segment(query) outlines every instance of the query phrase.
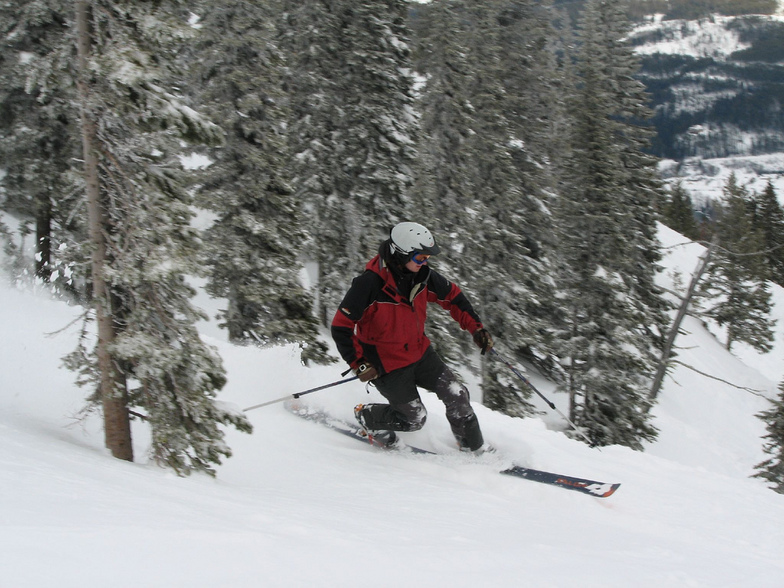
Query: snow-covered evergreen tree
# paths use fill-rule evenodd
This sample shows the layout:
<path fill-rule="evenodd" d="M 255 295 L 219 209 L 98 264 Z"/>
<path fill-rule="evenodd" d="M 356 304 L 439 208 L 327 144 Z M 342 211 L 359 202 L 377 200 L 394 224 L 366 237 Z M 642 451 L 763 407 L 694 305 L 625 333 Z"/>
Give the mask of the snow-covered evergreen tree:
<path fill-rule="evenodd" d="M 189 30 L 184 26 L 185 4 L 173 0 L 150 3 L 96 0 L 77 2 L 76 22 L 79 35 L 80 88 L 85 155 L 85 173 L 91 222 L 92 271 L 98 327 L 97 366 L 79 360 L 92 359 L 84 348 L 71 355 L 70 364 L 101 383 L 95 401 L 102 400 L 108 444 L 114 450 L 110 437 L 124 434 L 117 431 L 131 408 L 140 408 L 152 430 L 152 453 L 157 460 L 184 474 L 194 470 L 213 473 L 213 465 L 229 454 L 220 425 L 231 425 L 248 432 L 251 426 L 245 417 L 218 404 L 214 397 L 225 382 L 225 373 L 216 351 L 201 340 L 194 324 L 203 316 L 189 301 L 194 293 L 184 276 L 198 273 L 199 234 L 189 225 L 193 216 L 191 196 L 184 190 L 178 157 L 182 141 L 217 142 L 223 137 L 219 129 L 190 108 L 169 84 L 178 77 L 171 68 Z M 120 444 L 128 444 L 131 432 L 126 430 Z M 132 453 L 126 449 L 119 457 L 132 460 Z"/>
<path fill-rule="evenodd" d="M 551 210 L 556 158 L 562 141 L 558 128 L 558 117 L 563 106 L 563 99 L 557 91 L 561 74 L 552 50 L 553 32 L 549 24 L 550 14 L 540 4 L 526 0 L 489 3 L 494 12 L 478 21 L 491 28 L 478 30 L 474 80 L 484 86 L 474 103 L 492 105 L 498 117 L 495 121 L 484 119 L 485 107 L 479 106 L 479 119 L 485 121 L 476 136 L 480 144 L 489 130 L 500 165 L 489 164 L 476 190 L 489 213 L 473 236 L 480 247 L 483 308 L 493 332 L 508 355 L 530 361 L 548 370 L 552 351 L 550 340 L 560 303 L 554 293 L 556 252 Z M 532 410 L 515 389 L 520 387 L 504 364 L 492 359 L 484 362 L 484 404 L 514 415 L 530 414 Z M 505 188 L 484 190 L 495 185 L 498 171 L 509 165 L 511 183 Z M 484 64 L 482 41 L 485 36 L 495 40 L 495 55 Z"/>
<path fill-rule="evenodd" d="M 546 144 L 547 122 L 533 97 L 548 101 L 544 73 L 551 75 L 551 55 L 547 50 L 548 32 L 544 16 L 529 1 L 476 3 L 442 0 L 417 10 L 417 31 L 422 33 L 416 64 L 426 79 L 419 101 L 422 117 L 423 136 L 417 186 L 447 227 L 449 259 L 444 259 L 473 300 L 495 338 L 516 355 L 547 350 L 543 342 L 552 294 L 550 270 L 543 255 L 551 236 L 545 195 L 547 156 L 536 146 Z M 486 405 L 517 415 L 530 413 L 531 407 L 515 388 L 514 376 L 499 362 L 488 359 L 483 366 L 483 391 Z M 550 102 L 550 112 L 557 110 L 557 101 Z"/>
<path fill-rule="evenodd" d="M 415 164 L 415 183 L 413 189 L 418 205 L 427 217 L 421 219 L 435 234 L 443 253 L 430 263 L 450 278 L 456 280 L 472 299 L 474 283 L 465 269 L 472 266 L 464 256 L 466 229 L 476 222 L 472 206 L 477 194 L 470 171 L 472 155 L 469 146 L 475 127 L 475 110 L 470 101 L 469 91 L 471 75 L 467 45 L 472 30 L 467 21 L 468 3 L 463 0 L 441 0 L 416 7 L 411 16 L 415 68 L 424 81 L 417 93 L 416 109 L 420 112 L 421 137 Z M 429 316 L 432 327 L 427 330 L 442 358 L 453 365 L 465 364 L 465 356 L 475 348 L 456 323 L 445 313 L 433 312 Z"/>
<path fill-rule="evenodd" d="M 734 174 L 728 179 L 723 192 L 724 198 L 718 208 L 718 217 L 715 229 L 719 243 L 707 272 L 707 277 L 699 289 L 699 301 L 704 315 L 726 329 L 726 346 L 729 351 L 736 341 L 744 342 L 763 352 L 770 350 L 773 337 L 772 329 L 775 322 L 771 317 L 771 293 L 767 280 L 768 272 L 763 233 L 754 228 L 750 211 L 751 199 L 748 190 L 739 184 Z"/>
<path fill-rule="evenodd" d="M 286 129 L 287 114 L 282 85 L 284 57 L 274 43 L 276 15 L 267 3 L 255 4 L 239 1 L 222 3 L 219 11 L 209 4 L 204 10 L 205 17 L 200 24 L 200 48 L 196 55 L 199 96 L 213 120 L 219 120 L 226 133 L 226 143 L 213 151 L 215 161 L 208 169 L 200 190 L 202 204 L 217 215 L 217 219 L 206 233 L 207 257 L 210 273 L 207 290 L 210 294 L 228 299 L 228 307 L 222 315 L 232 341 L 258 341 L 264 343 L 296 342 L 303 348 L 303 360 L 324 360 L 327 348 L 318 340 L 313 298 L 302 285 L 301 247 L 307 236 L 301 227 L 303 209 L 296 200 L 287 178 L 288 148 Z"/>
<path fill-rule="evenodd" d="M 79 297 L 76 284 L 84 284 L 84 260 L 74 243 L 85 235 L 77 195 L 79 191 L 77 178 L 70 172 L 74 161 L 80 156 L 77 126 L 78 113 L 74 108 L 73 69 L 64 56 L 72 51 L 73 41 L 65 24 L 73 4 L 59 0 L 32 0 L 19 3 L 6 3 L 0 6 L 0 22 L 3 51 L 0 60 L 0 157 L 5 172 L 0 180 L 4 193 L 2 209 L 22 216 L 24 229 L 33 233 L 36 248 L 34 273 L 38 278 Z"/>
<path fill-rule="evenodd" d="M 699 233 L 694 213 L 694 209 L 691 197 L 682 184 L 682 182 L 678 182 L 670 187 L 667 200 L 664 206 L 663 217 L 663 222 L 672 229 L 693 240 L 699 239 Z"/>
<path fill-rule="evenodd" d="M 771 457 L 754 466 L 757 471 L 754 476 L 768 481 L 776 492 L 784 494 L 784 381 L 779 386 L 780 393 L 777 399 L 773 400 L 771 408 L 758 415 L 766 424 L 767 433 L 763 438 L 767 440 L 763 447 L 764 452 Z"/>
<path fill-rule="evenodd" d="M 330 0 L 315 3 L 286 2 L 285 48 L 292 56 L 289 84 L 292 118 L 290 130 L 296 173 L 293 183 L 296 194 L 305 202 L 307 226 L 312 238 L 309 249 L 319 268 L 319 320 L 330 321 L 351 277 L 359 273 L 395 223 L 410 218 L 423 221 L 423 211 L 411 209 L 408 191 L 413 182 L 410 166 L 415 154 L 414 147 L 418 131 L 418 121 L 412 108 L 414 84 L 405 18 L 409 3 L 399 0 L 377 0 L 359 3 L 348 0 Z"/>
<path fill-rule="evenodd" d="M 764 251 L 770 273 L 769 278 L 777 284 L 784 286 L 784 210 L 778 200 L 778 196 L 770 180 L 762 193 L 755 197 L 755 212 L 753 220 L 754 228 L 762 232 Z"/>
<path fill-rule="evenodd" d="M 424 77 L 424 83 L 417 96 L 416 106 L 421 113 L 422 138 L 417 159 L 415 188 L 418 198 L 425 200 L 434 220 L 433 228 L 446 233 L 443 243 L 449 242 L 473 220 L 465 205 L 475 199 L 475 187 L 469 173 L 471 155 L 468 144 L 475 133 L 475 109 L 471 103 L 469 91 L 472 73 L 469 62 L 469 38 L 473 29 L 467 24 L 468 3 L 463 0 L 440 0 L 418 8 L 413 23 L 416 41 L 415 62 L 418 73 Z"/>
<path fill-rule="evenodd" d="M 342 294 L 342 280 L 346 279 L 345 268 L 357 265 L 356 255 L 349 263 L 347 253 L 355 244 L 348 243 L 351 237 L 345 233 L 344 206 L 336 191 L 336 176 L 341 166 L 338 157 L 337 121 L 341 106 L 340 95 L 341 76 L 337 75 L 341 58 L 340 39 L 340 2 L 300 2 L 284 0 L 284 11 L 281 29 L 281 45 L 288 57 L 288 74 L 286 80 L 290 104 L 289 139 L 291 152 L 292 186 L 304 209 L 304 221 L 309 233 L 305 254 L 318 267 L 317 320 L 323 324 L 329 324 Z"/>
<path fill-rule="evenodd" d="M 561 283 L 568 309 L 563 330 L 559 334 L 559 353 L 567 373 L 566 385 L 571 397 L 571 417 L 596 445 L 621 444 L 640 450 L 643 441 L 655 438 L 655 428 L 649 423 L 647 390 L 653 373 L 658 349 L 665 330 L 664 303 L 653 281 L 659 256 L 655 222 L 660 200 L 660 186 L 655 177 L 655 162 L 641 151 L 650 132 L 639 124 L 649 114 L 641 84 L 635 81 L 636 61 L 625 39 L 628 26 L 619 0 L 589 0 L 580 21 L 580 45 L 577 64 L 578 86 L 572 109 L 575 118 L 571 153 L 559 208 L 559 226 L 567 267 Z"/>

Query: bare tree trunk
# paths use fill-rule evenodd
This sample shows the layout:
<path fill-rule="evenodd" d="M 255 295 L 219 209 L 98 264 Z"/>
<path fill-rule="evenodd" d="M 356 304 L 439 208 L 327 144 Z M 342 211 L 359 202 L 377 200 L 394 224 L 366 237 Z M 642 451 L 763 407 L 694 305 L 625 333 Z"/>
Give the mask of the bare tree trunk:
<path fill-rule="evenodd" d="M 36 197 L 36 205 L 35 209 L 36 221 L 36 253 L 35 274 L 38 278 L 47 283 L 50 282 L 51 268 L 51 228 L 52 206 L 50 197 L 48 192 L 40 192 Z"/>
<path fill-rule="evenodd" d="M 682 300 L 681 304 L 673 324 L 668 334 L 659 364 L 650 390 L 649 397 L 652 401 L 656 399 L 661 388 L 665 376 L 675 340 L 680 330 L 681 324 L 687 313 L 688 307 L 693 297 L 699 283 L 704 273 L 708 266 L 713 250 L 717 244 L 718 240 L 715 234 L 705 253 L 700 259 L 689 286 L 685 295 Z"/>
<path fill-rule="evenodd" d="M 569 419 L 573 422 L 577 422 L 577 391 L 575 385 L 575 370 L 576 358 L 573 350 L 567 370 L 566 381 L 569 400 Z M 576 337 L 577 333 L 576 327 L 573 324 L 572 329 L 572 338 Z"/>
<path fill-rule="evenodd" d="M 104 276 L 104 267 L 106 263 L 106 244 L 104 234 L 106 222 L 100 200 L 96 130 L 95 124 L 90 115 L 88 78 L 90 74 L 88 68 L 91 41 L 89 29 L 89 2 L 85 0 L 76 0 L 76 18 L 78 38 L 79 77 L 78 84 L 81 106 L 81 119 L 89 232 L 92 249 L 91 267 L 93 290 L 93 302 L 95 307 L 98 337 L 96 348 L 100 378 L 100 394 L 104 417 L 105 444 L 115 458 L 133 461 L 130 422 L 124 377 L 117 369 L 109 350 L 115 336 L 109 291 Z"/>
<path fill-rule="evenodd" d="M 246 335 L 242 326 L 242 316 L 238 303 L 239 295 L 236 286 L 232 284 L 229 288 L 226 317 L 226 327 L 228 331 L 229 341 L 234 342 L 240 342 L 244 340 Z"/>
<path fill-rule="evenodd" d="M 568 397 L 569 399 L 569 418 L 572 422 L 576 422 L 577 418 L 577 409 L 576 404 L 577 400 L 577 396 L 573 381 L 573 376 L 571 368 L 567 372 Z"/>

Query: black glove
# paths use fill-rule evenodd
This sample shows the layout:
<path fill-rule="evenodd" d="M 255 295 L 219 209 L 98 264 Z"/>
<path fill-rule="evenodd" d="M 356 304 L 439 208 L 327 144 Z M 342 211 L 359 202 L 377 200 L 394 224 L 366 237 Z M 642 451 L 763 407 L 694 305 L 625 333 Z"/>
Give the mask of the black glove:
<path fill-rule="evenodd" d="M 357 375 L 359 380 L 364 383 L 377 378 L 379 375 L 377 370 L 369 361 L 362 359 L 358 363 L 356 369 L 355 367 L 354 372 Z"/>
<path fill-rule="evenodd" d="M 489 332 L 486 329 L 482 328 L 473 333 L 473 339 L 475 343 L 481 350 L 481 355 L 485 355 L 493 346 L 493 340 Z"/>

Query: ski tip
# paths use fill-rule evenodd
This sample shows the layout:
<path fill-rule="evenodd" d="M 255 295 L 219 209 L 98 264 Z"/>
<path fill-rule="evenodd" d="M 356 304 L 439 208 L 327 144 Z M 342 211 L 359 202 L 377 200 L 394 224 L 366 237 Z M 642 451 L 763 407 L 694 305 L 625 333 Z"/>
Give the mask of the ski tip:
<path fill-rule="evenodd" d="M 614 494 L 616 491 L 621 485 L 620 483 L 617 483 L 609 485 L 609 489 L 600 494 L 598 492 L 596 495 L 597 497 L 604 498 L 608 497 Z"/>

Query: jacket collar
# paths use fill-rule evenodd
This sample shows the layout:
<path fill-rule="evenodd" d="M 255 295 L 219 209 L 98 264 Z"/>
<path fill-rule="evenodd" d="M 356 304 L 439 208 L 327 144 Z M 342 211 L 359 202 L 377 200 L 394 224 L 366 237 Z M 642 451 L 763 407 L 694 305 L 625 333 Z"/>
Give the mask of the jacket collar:
<path fill-rule="evenodd" d="M 377 255 L 367 263 L 366 269 L 372 271 L 377 274 L 384 280 L 386 289 L 396 297 L 402 300 L 408 299 L 412 302 L 416 295 L 422 288 L 423 284 L 428 280 L 431 271 L 429 266 L 422 267 L 416 274 L 412 274 L 413 278 L 410 291 L 407 296 L 400 291 L 394 272 L 387 264 L 381 256 Z"/>

